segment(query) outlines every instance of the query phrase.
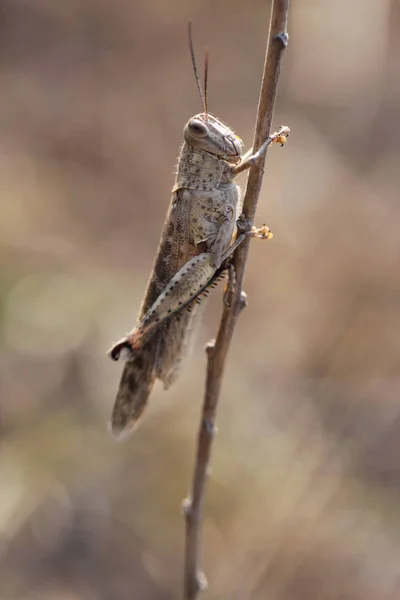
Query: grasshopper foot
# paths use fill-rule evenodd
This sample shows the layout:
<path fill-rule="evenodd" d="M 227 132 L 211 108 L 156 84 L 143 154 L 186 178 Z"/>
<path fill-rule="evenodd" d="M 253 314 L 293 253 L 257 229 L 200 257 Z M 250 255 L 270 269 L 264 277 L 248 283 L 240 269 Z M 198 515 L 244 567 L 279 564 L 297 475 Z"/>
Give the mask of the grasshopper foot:
<path fill-rule="evenodd" d="M 290 128 L 286 126 L 280 126 L 279 130 L 272 136 L 272 143 L 277 143 L 281 145 L 281 147 L 285 145 L 290 134 Z"/>
<path fill-rule="evenodd" d="M 238 230 L 240 234 L 254 238 L 267 239 L 272 239 L 273 235 L 269 228 L 266 224 L 263 224 L 262 227 L 258 228 L 252 225 L 249 219 L 242 213 L 238 219 L 236 223 Z"/>
<path fill-rule="evenodd" d="M 270 239 L 274 236 L 273 235 L 269 228 L 266 224 L 263 224 L 261 228 L 257 228 L 253 226 L 248 234 L 249 235 L 253 238 L 264 239 Z"/>

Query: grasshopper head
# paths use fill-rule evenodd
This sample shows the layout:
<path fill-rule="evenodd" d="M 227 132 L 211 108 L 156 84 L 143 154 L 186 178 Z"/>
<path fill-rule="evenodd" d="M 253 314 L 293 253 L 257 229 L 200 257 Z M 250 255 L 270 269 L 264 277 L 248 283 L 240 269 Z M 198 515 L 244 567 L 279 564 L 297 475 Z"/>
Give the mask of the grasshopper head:
<path fill-rule="evenodd" d="M 232 130 L 217 119 L 208 113 L 201 113 L 191 118 L 186 125 L 184 131 L 184 138 L 187 143 L 195 148 L 205 151 L 222 159 L 232 163 L 236 163 L 240 161 L 243 148 L 243 144 L 240 138 L 236 136 Z"/>

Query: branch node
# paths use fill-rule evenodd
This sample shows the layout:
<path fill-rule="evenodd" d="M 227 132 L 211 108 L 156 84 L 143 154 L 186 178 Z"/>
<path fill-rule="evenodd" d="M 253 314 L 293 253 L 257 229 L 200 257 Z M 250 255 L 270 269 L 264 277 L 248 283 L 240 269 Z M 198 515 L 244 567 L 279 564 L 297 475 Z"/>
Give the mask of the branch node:
<path fill-rule="evenodd" d="M 208 434 L 212 439 L 218 432 L 218 428 L 217 427 L 211 419 L 203 419 L 203 425 L 204 429 Z"/>
<path fill-rule="evenodd" d="M 200 592 L 202 592 L 208 589 L 208 582 L 204 572 L 200 571 L 198 571 L 196 575 L 196 579 L 199 593 Z"/>
<path fill-rule="evenodd" d="M 213 356 L 215 348 L 215 339 L 212 339 L 207 342 L 205 346 L 205 350 L 208 356 L 209 357 Z"/>
<path fill-rule="evenodd" d="M 239 309 L 240 311 L 247 307 L 248 305 L 248 301 L 246 292 L 243 289 L 240 294 L 239 301 Z"/>
<path fill-rule="evenodd" d="M 281 33 L 276 35 L 275 38 L 277 40 L 281 42 L 284 48 L 285 47 L 288 45 L 289 40 L 289 36 L 287 32 L 283 32 Z"/>
<path fill-rule="evenodd" d="M 181 505 L 183 513 L 187 519 L 193 515 L 193 511 L 192 500 L 188 497 L 187 497 L 182 501 Z"/>

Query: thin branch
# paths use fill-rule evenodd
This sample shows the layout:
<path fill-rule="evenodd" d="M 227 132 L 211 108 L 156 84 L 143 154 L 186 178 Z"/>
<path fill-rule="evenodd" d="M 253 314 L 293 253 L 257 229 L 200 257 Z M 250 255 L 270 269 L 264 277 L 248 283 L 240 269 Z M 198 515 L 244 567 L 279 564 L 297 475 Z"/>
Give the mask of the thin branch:
<path fill-rule="evenodd" d="M 207 586 L 206 579 L 200 568 L 200 551 L 202 516 L 205 486 L 210 458 L 213 437 L 215 433 L 215 419 L 226 358 L 238 316 L 246 301 L 242 288 L 250 242 L 249 236 L 236 250 L 233 258 L 236 280 L 229 305 L 224 308 L 216 340 L 208 345 L 207 350 L 208 357 L 205 393 L 198 438 L 197 452 L 190 498 L 186 500 L 184 506 L 186 518 L 186 538 L 184 576 L 184 600 L 195 600 L 199 592 Z M 267 48 L 256 123 L 253 151 L 256 151 L 269 136 L 281 63 L 283 52 L 288 42 L 287 27 L 289 0 L 273 0 Z M 250 169 L 243 206 L 243 213 L 248 221 L 253 222 L 255 215 L 264 172 L 265 153 Z"/>

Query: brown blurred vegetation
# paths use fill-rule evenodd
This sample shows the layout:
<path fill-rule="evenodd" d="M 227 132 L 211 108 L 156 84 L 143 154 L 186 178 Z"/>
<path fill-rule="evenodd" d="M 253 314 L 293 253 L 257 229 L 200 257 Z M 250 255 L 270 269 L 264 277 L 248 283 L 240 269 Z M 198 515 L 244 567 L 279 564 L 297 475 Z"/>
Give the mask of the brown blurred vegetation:
<path fill-rule="evenodd" d="M 188 17 L 194 20 L 197 52 L 210 48 L 209 105 L 215 114 L 234 127 L 248 146 L 251 141 L 270 10 L 266 2 L 212 1 L 45 0 L 3 0 L 0 6 L 0 217 L 1 307 L 0 600 L 19 599 L 170 599 L 179 597 L 182 574 L 183 526 L 179 503 L 189 489 L 204 377 L 204 343 L 213 335 L 220 311 L 222 290 L 216 290 L 205 311 L 193 351 L 176 386 L 168 394 L 157 388 L 139 432 L 125 444 L 117 446 L 105 431 L 121 368 L 107 359 L 104 350 L 134 323 L 161 230 L 173 180 L 173 171 L 186 120 L 201 109 L 190 64 L 185 29 Z M 289 41 L 280 84 L 274 124 L 289 124 L 293 133 L 285 150 L 273 147 L 269 154 L 257 224 L 267 221 L 275 235 L 271 243 L 253 242 L 246 282 L 249 304 L 238 324 L 224 382 L 205 517 L 204 566 L 211 586 L 207 599 L 292 600 L 392 600 L 400 598 L 400 365 L 399 191 L 400 183 L 400 6 L 395 0 L 304 0 L 292 3 Z"/>

